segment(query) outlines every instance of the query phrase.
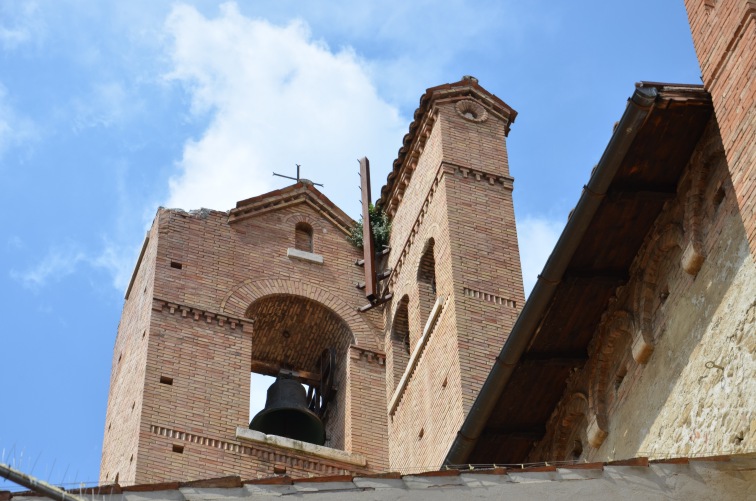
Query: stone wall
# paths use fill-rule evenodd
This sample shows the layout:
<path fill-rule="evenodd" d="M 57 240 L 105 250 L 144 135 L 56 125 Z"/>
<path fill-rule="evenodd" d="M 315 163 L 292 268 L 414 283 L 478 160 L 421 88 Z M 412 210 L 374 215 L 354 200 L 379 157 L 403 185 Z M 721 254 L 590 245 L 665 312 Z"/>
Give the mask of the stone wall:
<path fill-rule="evenodd" d="M 572 376 L 564 396 L 547 426 L 547 435 L 531 453 L 530 459 L 557 461 L 578 459 L 592 461 L 647 456 L 653 458 L 680 457 L 753 452 L 756 433 L 753 408 L 756 396 L 756 266 L 750 252 L 747 237 L 716 124 L 713 118 L 679 183 L 676 198 L 668 202 L 652 228 L 631 269 L 631 280 L 616 292 L 589 347 L 589 360 L 583 369 Z"/>

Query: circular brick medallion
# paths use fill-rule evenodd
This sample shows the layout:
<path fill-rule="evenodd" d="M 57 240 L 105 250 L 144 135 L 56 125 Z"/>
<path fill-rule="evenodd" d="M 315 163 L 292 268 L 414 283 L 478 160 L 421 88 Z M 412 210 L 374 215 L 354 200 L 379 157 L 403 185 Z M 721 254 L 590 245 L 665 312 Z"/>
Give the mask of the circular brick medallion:
<path fill-rule="evenodd" d="M 466 99 L 456 102 L 455 108 L 458 114 L 467 120 L 474 122 L 483 122 L 487 120 L 488 114 L 485 108 L 481 105 L 473 100 Z"/>

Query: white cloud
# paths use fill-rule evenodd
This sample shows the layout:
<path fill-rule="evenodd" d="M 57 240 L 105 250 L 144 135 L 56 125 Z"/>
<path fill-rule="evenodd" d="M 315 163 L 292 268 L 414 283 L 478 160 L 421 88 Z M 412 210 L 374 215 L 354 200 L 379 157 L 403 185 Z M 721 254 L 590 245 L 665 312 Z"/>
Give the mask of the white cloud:
<path fill-rule="evenodd" d="M 103 269 L 112 277 L 113 286 L 118 290 L 125 291 L 138 255 L 139 247 L 117 245 L 109 241 L 104 241 L 102 249 L 95 251 L 85 250 L 82 246 L 76 243 L 70 243 L 50 248 L 45 256 L 36 264 L 22 271 L 14 269 L 10 270 L 10 276 L 27 289 L 40 290 L 51 283 L 58 282 L 68 276 L 81 271 L 82 267 L 92 270 Z"/>
<path fill-rule="evenodd" d="M 355 213 L 359 196 L 356 158 L 367 154 L 375 167 L 372 178 L 383 181 L 396 151 L 385 145 L 399 145 L 406 126 L 395 108 L 381 99 L 369 77 L 366 64 L 349 48 L 333 52 L 321 41 L 313 40 L 305 23 L 298 20 L 282 26 L 242 16 L 232 2 L 221 7 L 219 17 L 209 20 L 191 6 L 175 6 L 166 23 L 166 29 L 173 41 L 170 53 L 173 69 L 167 78 L 185 85 L 192 98 L 192 110 L 195 115 L 210 114 L 209 125 L 200 138 L 187 141 L 179 167 L 180 173 L 171 179 L 167 206 L 189 209 L 201 207 L 228 209 L 237 201 L 283 185 L 271 172 L 292 174 L 295 162 L 303 165 L 302 176 L 325 184 L 325 191 L 339 206 Z"/>
<path fill-rule="evenodd" d="M 129 92 L 124 85 L 116 81 L 94 83 L 85 97 L 79 97 L 75 98 L 72 105 L 73 109 L 73 126 L 76 131 L 91 127 L 109 127 L 135 117 L 143 108 L 143 104 L 138 95 Z"/>
<path fill-rule="evenodd" d="M 536 281 L 552 251 L 566 223 L 541 217 L 525 216 L 517 220 L 517 228 L 520 251 L 525 293 L 527 297 L 530 293 Z"/>
<path fill-rule="evenodd" d="M 76 245 L 71 244 L 50 249 L 47 254 L 39 263 L 27 270 L 20 272 L 15 270 L 11 270 L 10 275 L 24 286 L 31 289 L 38 289 L 44 287 L 49 281 L 57 281 L 75 272 L 78 265 L 82 262 L 87 260 L 86 254 Z"/>
<path fill-rule="evenodd" d="M 5 87 L 0 82 L 0 157 L 6 151 L 12 147 L 20 145 L 36 136 L 36 128 L 33 122 L 16 111 L 9 101 Z"/>
<path fill-rule="evenodd" d="M 45 25 L 41 18 L 37 2 L 33 1 L 16 1 L 12 2 L 3 2 L 0 6 L 0 46 L 7 50 L 16 48 L 24 44 L 40 40 L 44 36 L 45 30 Z"/>
<path fill-rule="evenodd" d="M 104 269 L 111 275 L 113 286 L 120 291 L 125 291 L 131 277 L 141 246 L 141 241 L 137 247 L 126 245 L 118 245 L 110 241 L 106 241 L 102 250 L 88 261 L 91 266 Z"/>

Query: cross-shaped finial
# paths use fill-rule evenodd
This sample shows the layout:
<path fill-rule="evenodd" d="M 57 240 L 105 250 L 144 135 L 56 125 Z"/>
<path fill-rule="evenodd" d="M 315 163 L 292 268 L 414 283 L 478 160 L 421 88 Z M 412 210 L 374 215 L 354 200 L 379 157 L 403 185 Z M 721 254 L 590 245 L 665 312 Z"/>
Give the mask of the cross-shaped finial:
<path fill-rule="evenodd" d="M 297 181 L 297 182 L 301 181 L 309 183 L 318 186 L 323 187 L 323 184 L 315 183 L 309 180 L 305 179 L 300 179 L 300 169 L 301 165 L 299 164 L 295 164 L 296 166 L 297 171 L 296 178 L 284 175 L 279 174 L 274 172 L 273 175 L 276 176 L 285 178 Z"/>

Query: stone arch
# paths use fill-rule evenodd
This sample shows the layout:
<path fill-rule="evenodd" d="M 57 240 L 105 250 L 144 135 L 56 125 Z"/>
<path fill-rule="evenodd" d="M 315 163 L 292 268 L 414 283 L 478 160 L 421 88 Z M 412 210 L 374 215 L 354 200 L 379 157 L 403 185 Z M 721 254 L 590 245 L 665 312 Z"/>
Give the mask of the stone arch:
<path fill-rule="evenodd" d="M 617 342 L 622 336 L 627 336 L 631 341 L 635 330 L 633 315 L 629 312 L 620 310 L 611 314 L 607 320 L 603 323 L 595 352 L 596 359 L 590 373 L 588 402 L 595 423 L 596 431 L 592 440 L 592 445 L 602 443 L 609 430 L 606 390 L 609 386 L 612 364 L 619 354 L 615 354 Z"/>
<path fill-rule="evenodd" d="M 220 305 L 220 311 L 232 317 L 244 318 L 250 305 L 257 300 L 266 296 L 278 294 L 286 294 L 300 296 L 317 302 L 328 308 L 345 321 L 354 336 L 355 345 L 361 345 L 371 349 L 375 349 L 380 346 L 377 333 L 357 311 L 355 306 L 350 305 L 340 298 L 329 292 L 315 285 L 286 279 L 271 279 L 255 280 L 249 279 L 231 289 L 225 296 Z"/>
<path fill-rule="evenodd" d="M 649 243 L 645 265 L 641 267 L 642 273 L 640 281 L 636 287 L 635 310 L 637 323 L 635 339 L 633 343 L 633 356 L 637 363 L 645 364 L 653 351 L 655 342 L 652 326 L 652 308 L 655 303 L 655 292 L 657 284 L 660 264 L 663 256 L 676 248 L 679 249 L 683 238 L 682 230 L 678 224 L 668 224 L 664 229 L 656 233 Z"/>

